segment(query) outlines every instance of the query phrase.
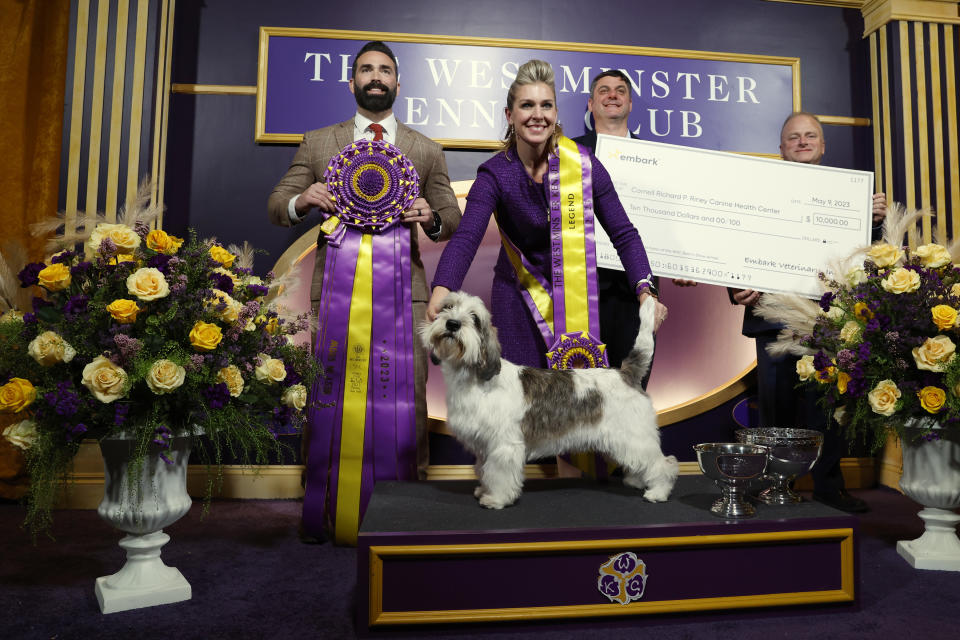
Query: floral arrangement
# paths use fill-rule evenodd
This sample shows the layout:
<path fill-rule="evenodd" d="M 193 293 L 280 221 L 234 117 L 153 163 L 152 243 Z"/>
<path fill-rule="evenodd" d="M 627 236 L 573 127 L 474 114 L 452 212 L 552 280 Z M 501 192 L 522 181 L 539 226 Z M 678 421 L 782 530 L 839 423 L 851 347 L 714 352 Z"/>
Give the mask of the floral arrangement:
<path fill-rule="evenodd" d="M 35 531 L 49 527 L 50 510 L 82 439 L 122 435 L 136 440 L 131 474 L 153 444 L 163 450 L 172 434 L 193 433 L 197 426 L 210 438 L 213 463 L 221 464 L 225 448 L 245 462 L 267 463 L 269 455 L 283 450 L 276 435 L 298 429 L 303 421 L 308 389 L 317 372 L 307 347 L 294 345 L 288 337 L 309 328 L 306 317 L 284 318 L 274 299 L 276 286 L 271 273 L 262 279 L 251 273 L 253 251 L 199 240 L 192 231 L 186 241 L 150 227 L 143 211 L 125 223 L 100 223 L 87 235 L 84 253 L 68 247 L 41 263 L 29 263 L 18 274 L 20 285 L 34 292 L 29 311 L 7 310 L 0 318 L 0 411 L 23 418 L 5 429 L 2 435 L 24 451 L 31 479 L 26 523 Z M 70 247 L 77 237 L 65 239 Z"/>
<path fill-rule="evenodd" d="M 922 215 L 917 212 L 907 214 L 895 207 L 884 226 L 884 239 L 864 249 L 853 258 L 831 268 L 832 275 L 819 274 L 825 290 L 818 302 L 792 296 L 765 295 L 757 311 L 765 318 L 786 323 L 774 349 L 801 355 L 796 367 L 799 384 L 817 386 L 824 407 L 846 431 L 848 437 L 866 440 L 875 450 L 882 446 L 890 432 L 902 435 L 904 426 L 924 426 L 926 438 L 937 437 L 932 425 L 950 429 L 960 426 L 960 359 L 955 356 L 960 333 L 960 269 L 957 245 L 947 248 L 946 242 L 923 244 L 913 249 L 899 244 L 906 231 Z"/>

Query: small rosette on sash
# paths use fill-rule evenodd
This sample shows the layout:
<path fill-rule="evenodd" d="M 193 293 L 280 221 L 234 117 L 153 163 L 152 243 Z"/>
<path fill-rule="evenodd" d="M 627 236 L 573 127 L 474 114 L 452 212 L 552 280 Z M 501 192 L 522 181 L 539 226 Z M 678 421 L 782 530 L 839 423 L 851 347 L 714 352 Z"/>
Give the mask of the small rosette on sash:
<path fill-rule="evenodd" d="M 384 141 L 361 140 L 350 144 L 331 160 L 324 176 L 328 190 L 336 203 L 339 214 L 329 216 L 324 225 L 324 231 L 330 235 L 334 229 L 326 230 L 332 220 L 337 220 L 331 225 L 335 228 L 339 222 L 365 232 L 380 233 L 401 221 L 401 213 L 410 207 L 419 194 L 418 175 L 413 163 L 396 147 Z"/>
<path fill-rule="evenodd" d="M 567 369 L 598 368 L 607 366 L 606 346 L 587 332 L 572 332 L 562 334 L 549 351 L 545 353 L 549 368 L 562 370 Z"/>

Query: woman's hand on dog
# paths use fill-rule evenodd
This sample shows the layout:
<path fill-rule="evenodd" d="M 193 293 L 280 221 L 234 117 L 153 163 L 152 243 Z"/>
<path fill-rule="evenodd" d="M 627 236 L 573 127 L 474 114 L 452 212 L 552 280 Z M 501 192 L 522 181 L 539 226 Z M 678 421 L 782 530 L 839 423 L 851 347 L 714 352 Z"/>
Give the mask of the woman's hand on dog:
<path fill-rule="evenodd" d="M 442 286 L 438 286 L 433 289 L 426 311 L 426 318 L 427 322 L 432 322 L 438 315 L 442 308 L 443 301 L 450 292 L 448 288 Z"/>
<path fill-rule="evenodd" d="M 659 299 L 648 292 L 645 291 L 638 296 L 638 300 L 642 306 L 647 297 L 653 297 L 655 302 L 654 321 L 654 332 L 658 331 L 661 325 L 666 318 L 668 313 L 667 307 L 660 302 Z"/>

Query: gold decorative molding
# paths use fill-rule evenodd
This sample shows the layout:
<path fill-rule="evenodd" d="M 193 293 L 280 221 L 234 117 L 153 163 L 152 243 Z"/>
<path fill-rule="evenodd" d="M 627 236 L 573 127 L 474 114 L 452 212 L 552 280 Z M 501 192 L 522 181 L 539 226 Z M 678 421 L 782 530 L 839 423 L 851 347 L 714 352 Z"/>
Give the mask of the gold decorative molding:
<path fill-rule="evenodd" d="M 765 1 L 784 3 L 813 5 L 833 7 L 850 8 L 861 8 L 866 0 L 767 0 Z"/>
<path fill-rule="evenodd" d="M 866 0 L 861 9 L 864 20 L 864 38 L 889 23 L 896 21 L 907 21 L 928 22 L 948 24 L 960 24 L 960 9 L 958 0 Z"/>
<path fill-rule="evenodd" d="M 171 93 L 196 94 L 229 95 L 256 95 L 257 86 L 201 84 L 173 83 L 171 86 Z"/>
<path fill-rule="evenodd" d="M 821 124 L 839 126 L 869 127 L 873 123 L 870 118 L 857 117 L 837 116 L 824 115 L 816 114 L 816 118 Z"/>

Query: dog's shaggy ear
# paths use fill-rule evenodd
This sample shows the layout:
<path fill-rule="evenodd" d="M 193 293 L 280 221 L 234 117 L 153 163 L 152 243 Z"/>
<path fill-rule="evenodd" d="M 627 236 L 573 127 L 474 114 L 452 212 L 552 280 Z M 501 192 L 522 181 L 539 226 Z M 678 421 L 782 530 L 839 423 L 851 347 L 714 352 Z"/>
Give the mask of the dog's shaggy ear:
<path fill-rule="evenodd" d="M 484 331 L 484 346 L 477 372 L 478 378 L 482 381 L 487 381 L 499 374 L 501 367 L 500 358 L 501 352 L 496 327 L 488 326 L 488 331 Z"/>

